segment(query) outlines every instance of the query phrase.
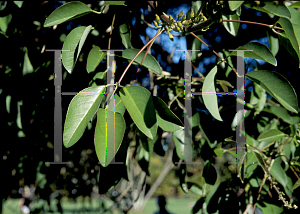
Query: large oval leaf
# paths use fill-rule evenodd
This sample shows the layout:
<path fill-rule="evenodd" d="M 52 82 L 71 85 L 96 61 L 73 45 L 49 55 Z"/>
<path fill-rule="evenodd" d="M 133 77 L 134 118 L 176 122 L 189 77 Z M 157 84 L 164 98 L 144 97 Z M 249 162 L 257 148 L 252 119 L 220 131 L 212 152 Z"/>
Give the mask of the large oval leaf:
<path fill-rule="evenodd" d="M 162 70 L 159 64 L 153 56 L 149 54 L 148 53 L 142 65 L 143 66 L 149 69 L 155 73 L 157 74 L 161 74 Z M 127 49 L 123 51 L 122 52 L 122 57 L 127 59 L 132 60 L 140 50 L 138 49 Z M 142 51 L 139 55 L 134 61 L 140 64 L 146 52 L 144 51 Z"/>
<path fill-rule="evenodd" d="M 251 72 L 246 74 L 245 76 L 254 82 L 258 84 L 263 88 L 270 94 L 281 104 L 288 110 L 293 112 L 298 113 L 298 103 L 297 96 L 293 88 L 289 82 L 280 74 L 276 72 L 266 71 L 253 71 Z"/>
<path fill-rule="evenodd" d="M 212 115 L 214 117 L 218 120 L 221 121 L 223 121 L 219 113 L 218 106 L 217 97 L 215 88 L 215 84 L 214 79 L 217 72 L 217 66 L 215 66 L 209 73 L 205 78 L 203 85 L 202 92 L 204 103 L 206 107 Z"/>
<path fill-rule="evenodd" d="M 96 86 L 94 87 L 90 87 L 83 90 L 78 93 L 72 100 L 69 106 L 64 126 L 63 141 L 65 147 L 70 147 L 76 143 L 82 136 L 87 125 L 97 111 L 104 94 L 105 90 L 105 86 Z"/>
<path fill-rule="evenodd" d="M 291 16 L 289 9 L 283 4 L 275 4 L 274 2 L 270 1 L 263 1 L 260 6 L 253 6 L 250 4 L 244 4 L 244 6 L 249 7 L 256 10 L 263 12 L 272 14 L 277 16 L 282 17 L 290 18 Z"/>
<path fill-rule="evenodd" d="M 151 94 L 147 89 L 139 86 L 129 86 L 121 88 L 120 92 L 120 96 L 126 108 L 134 122 L 141 131 L 148 137 L 153 140 L 156 135 L 157 129 L 157 122 L 155 110 Z"/>
<path fill-rule="evenodd" d="M 46 20 L 45 19 L 44 27 L 48 27 L 62 23 L 78 17 L 81 16 L 85 15 L 93 11 L 92 10 L 91 8 L 90 8 L 85 4 L 81 2 L 70 2 L 61 6 L 52 12 Z"/>
<path fill-rule="evenodd" d="M 108 53 L 106 52 L 101 51 L 100 47 L 96 46 L 90 50 L 87 60 L 87 64 L 86 68 L 88 73 L 93 72 L 106 55 Z"/>
<path fill-rule="evenodd" d="M 115 118 L 114 116 L 114 112 L 108 111 L 104 109 L 99 108 L 97 114 L 97 122 L 95 130 L 95 147 L 97 156 L 101 165 L 105 167 L 109 165 L 112 160 L 117 152 L 122 142 L 124 136 L 125 130 L 126 124 L 125 126 L 125 121 L 123 117 L 120 113 L 115 112 Z M 113 129 L 107 129 L 107 125 L 108 121 L 110 121 L 114 122 L 115 127 L 114 131 Z M 108 151 L 107 146 L 108 144 L 113 145 L 113 151 Z M 114 136 L 114 140 L 113 138 L 109 138 L 109 136 Z"/>
<path fill-rule="evenodd" d="M 225 28 L 231 35 L 235 36 L 237 35 L 240 24 L 239 22 L 223 22 L 223 24 Z M 236 14 L 230 14 L 228 15 L 222 15 L 222 18 L 225 20 L 240 20 L 240 17 Z M 230 2 L 232 2 L 231 0 Z"/>
<path fill-rule="evenodd" d="M 260 141 L 270 142 L 278 140 L 285 136 L 285 134 L 279 130 L 277 129 L 271 129 L 269 130 L 268 130 L 260 135 L 257 140 Z"/>
<path fill-rule="evenodd" d="M 65 50 L 66 51 L 62 51 L 62 61 L 64 66 L 69 73 L 71 73 L 74 67 L 80 53 L 82 47 L 86 39 L 88 34 L 93 26 L 89 25 L 88 27 L 83 26 L 79 27 L 76 28 L 71 31 L 66 38 L 63 45 L 63 50 Z M 77 55 L 75 59 L 74 60 L 75 51 L 77 46 L 78 46 Z"/>
<path fill-rule="evenodd" d="M 161 98 L 152 96 L 154 97 L 151 98 L 153 98 L 154 106 L 156 110 L 156 114 L 157 118 L 158 126 L 165 131 L 172 132 L 174 132 L 178 130 L 183 129 L 183 125 L 184 126 L 178 117 L 170 110 L 166 104 Z"/>
<path fill-rule="evenodd" d="M 275 66 L 277 66 L 277 62 L 276 59 L 271 52 L 268 47 L 260 43 L 256 42 L 251 42 L 247 44 L 239 47 L 238 49 L 247 50 L 252 50 L 250 51 L 246 51 L 244 52 L 244 56 L 246 57 L 263 60 Z M 229 55 L 232 56 L 237 56 L 237 53 L 238 52 L 234 51 Z"/>
<path fill-rule="evenodd" d="M 288 196 L 291 196 L 293 183 L 292 184 L 292 179 L 288 176 L 284 170 L 281 165 L 282 159 L 280 158 L 276 158 L 269 171 L 272 176 L 284 187 L 285 191 Z"/>
<path fill-rule="evenodd" d="M 284 29 L 284 33 L 280 34 L 284 37 L 287 37 L 290 41 L 296 53 L 297 53 L 298 59 L 300 59 L 300 43 L 299 45 L 300 39 L 300 26 L 294 23 L 292 23 L 290 19 L 284 18 L 280 18 L 278 21 L 278 22 L 282 27 Z M 300 64 L 299 62 L 299 66 L 300 68 Z"/>

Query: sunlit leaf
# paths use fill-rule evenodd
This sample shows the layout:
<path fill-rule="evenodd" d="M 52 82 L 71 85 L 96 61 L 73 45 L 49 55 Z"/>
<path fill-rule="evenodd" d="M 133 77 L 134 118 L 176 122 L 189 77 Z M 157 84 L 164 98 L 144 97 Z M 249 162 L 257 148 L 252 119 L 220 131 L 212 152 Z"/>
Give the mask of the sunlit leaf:
<path fill-rule="evenodd" d="M 74 67 L 80 53 L 82 47 L 92 26 L 90 25 L 87 27 L 83 26 L 79 27 L 76 28 L 71 31 L 66 38 L 63 45 L 62 57 L 62 61 L 64 66 L 69 73 L 71 73 Z M 75 51 L 77 47 L 78 45 L 78 48 L 76 58 L 75 55 Z"/>
<path fill-rule="evenodd" d="M 172 132 L 182 129 L 184 125 L 183 124 L 180 120 L 168 107 L 161 98 L 153 96 L 154 107 L 155 107 L 158 125 L 159 127 L 165 131 Z"/>
<path fill-rule="evenodd" d="M 106 52 L 101 51 L 100 47 L 96 46 L 90 50 L 87 60 L 87 64 L 86 68 L 88 73 L 93 72 L 106 55 L 108 53 Z"/>
<path fill-rule="evenodd" d="M 49 27 L 55 25 L 60 24 L 66 21 L 68 21 L 74 18 L 81 17 L 79 16 L 85 15 L 93 11 L 92 10 L 92 9 L 87 6 L 87 5 L 83 3 L 78 1 L 79 2 L 70 2 L 63 5 L 58 8 L 51 13 L 47 18 L 44 24 L 44 27 Z"/>
<path fill-rule="evenodd" d="M 148 137 L 152 139 L 156 136 L 157 128 L 157 122 L 155 110 L 151 94 L 147 89 L 139 86 L 129 86 L 121 88 L 121 89 L 119 94 L 125 106 L 131 117 L 139 129 Z"/>
<path fill-rule="evenodd" d="M 231 35 L 235 36 L 237 35 L 240 24 L 239 22 L 225 22 L 224 20 L 223 24 L 225 28 Z M 222 18 L 225 20 L 240 20 L 239 16 L 236 14 L 230 14 L 228 15 L 222 15 Z M 231 0 L 230 2 L 232 2 Z"/>
<path fill-rule="evenodd" d="M 258 59 L 265 61 L 275 66 L 277 66 L 277 62 L 276 59 L 271 52 L 268 47 L 260 43 L 256 42 L 251 42 L 249 43 L 239 47 L 238 49 L 243 50 L 251 50 L 249 51 L 245 51 L 243 56 L 251 58 Z M 237 56 L 237 51 L 234 51 L 229 55 L 233 56 Z"/>
<path fill-rule="evenodd" d="M 155 58 L 152 55 L 148 54 L 147 55 L 142 65 L 143 66 L 149 69 L 155 73 L 157 74 L 161 74 L 162 70 L 159 64 Z M 122 57 L 127 59 L 132 60 L 135 56 L 140 50 L 138 49 L 127 49 L 123 51 L 122 52 Z M 140 64 L 146 52 L 144 51 L 142 51 L 139 55 L 134 61 Z"/>
<path fill-rule="evenodd" d="M 271 129 L 269 130 L 268 130 L 260 135 L 257 140 L 260 141 L 270 142 L 278 140 L 285 136 L 285 134 L 279 130 L 277 129 Z"/>
<path fill-rule="evenodd" d="M 244 4 L 244 6 L 249 7 L 256 10 L 267 13 L 270 13 L 277 16 L 282 17 L 290 18 L 291 16 L 289 9 L 283 4 L 275 4 L 274 2 L 270 1 L 263 1 L 260 6 L 256 6 L 249 4 Z"/>
<path fill-rule="evenodd" d="M 69 105 L 64 126 L 63 139 L 64 146 L 68 148 L 75 144 L 82 136 L 88 123 L 96 113 L 98 109 L 104 94 L 105 90 L 105 86 L 93 86 L 95 87 L 90 87 L 83 90 L 78 93 L 72 100 Z"/>
<path fill-rule="evenodd" d="M 284 77 L 280 74 L 276 72 L 266 71 L 254 71 L 247 73 L 245 76 L 254 82 L 258 84 L 270 94 L 281 104 L 288 110 L 293 112 L 298 113 L 298 103 L 297 96 L 293 88 L 286 78 Z"/>
<path fill-rule="evenodd" d="M 202 95 L 206 108 L 209 110 L 213 117 L 220 121 L 223 121 L 219 113 L 218 106 L 217 97 L 215 87 L 215 81 L 214 83 L 215 76 L 217 72 L 217 66 L 215 66 L 209 73 L 205 78 L 203 85 L 202 91 Z"/>
<path fill-rule="evenodd" d="M 111 112 L 104 109 L 99 108 L 97 112 L 97 122 L 95 130 L 95 146 L 96 152 L 98 159 L 101 164 L 101 165 L 105 167 L 109 165 L 112 160 L 115 156 L 122 142 L 125 131 L 125 127 L 126 127 L 124 118 L 121 114 L 116 112 L 114 117 L 114 112 Z M 107 129 L 107 125 L 108 121 L 113 121 L 114 123 L 115 129 L 113 130 Z M 108 143 L 114 144 L 113 145 L 113 153 L 108 151 L 107 152 L 107 147 Z M 114 136 L 114 140 L 111 141 L 112 138 L 107 138 L 110 136 Z"/>

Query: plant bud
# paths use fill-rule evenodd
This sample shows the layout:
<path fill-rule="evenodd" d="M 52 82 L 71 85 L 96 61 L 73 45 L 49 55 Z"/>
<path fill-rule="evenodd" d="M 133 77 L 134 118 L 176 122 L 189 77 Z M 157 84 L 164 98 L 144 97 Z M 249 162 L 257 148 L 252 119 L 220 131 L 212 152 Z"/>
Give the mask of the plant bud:
<path fill-rule="evenodd" d="M 188 26 L 190 23 L 190 21 L 188 20 L 186 20 L 182 22 L 183 25 Z"/>
<path fill-rule="evenodd" d="M 183 11 L 182 11 L 178 14 L 178 18 L 181 18 L 183 15 Z"/>
<path fill-rule="evenodd" d="M 221 18 L 216 22 L 218 23 L 222 23 L 223 19 Z"/>
<path fill-rule="evenodd" d="M 180 32 L 181 31 L 180 27 L 176 26 L 176 30 Z"/>
<path fill-rule="evenodd" d="M 207 21 L 207 19 L 204 15 L 203 20 L 203 21 Z"/>
<path fill-rule="evenodd" d="M 158 22 L 160 19 L 158 15 L 156 13 L 155 15 L 155 20 Z"/>
<path fill-rule="evenodd" d="M 173 42 L 173 35 L 169 33 L 169 37 Z"/>
<path fill-rule="evenodd" d="M 157 28 L 158 26 L 158 25 L 156 21 L 153 21 L 154 24 Z"/>
<path fill-rule="evenodd" d="M 194 12 L 195 11 L 191 10 L 190 17 L 193 18 L 194 16 Z"/>
<path fill-rule="evenodd" d="M 199 17 L 195 17 L 195 21 L 197 24 L 200 20 Z"/>
<path fill-rule="evenodd" d="M 179 23 L 178 21 L 178 25 L 181 29 L 183 26 L 180 21 Z"/>
<path fill-rule="evenodd" d="M 254 1 L 257 6 L 260 5 L 260 1 Z"/>
<path fill-rule="evenodd" d="M 165 28 L 168 32 L 169 30 L 168 26 L 165 26 Z"/>
<path fill-rule="evenodd" d="M 202 12 L 199 16 L 200 21 L 203 17 L 204 16 Z"/>
<path fill-rule="evenodd" d="M 169 22 L 171 22 L 168 24 L 172 24 L 174 20 L 172 16 L 170 14 L 169 18 Z"/>
<path fill-rule="evenodd" d="M 186 19 L 186 14 L 182 17 L 182 21 L 185 21 Z"/>

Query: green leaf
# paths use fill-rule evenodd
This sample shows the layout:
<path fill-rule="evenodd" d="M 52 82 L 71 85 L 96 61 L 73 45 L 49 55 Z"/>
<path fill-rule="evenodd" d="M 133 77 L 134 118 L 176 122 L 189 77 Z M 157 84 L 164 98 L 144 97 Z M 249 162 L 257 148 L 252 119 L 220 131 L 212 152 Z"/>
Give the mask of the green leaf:
<path fill-rule="evenodd" d="M 293 3 L 293 4 L 288 7 L 290 8 L 300 8 L 300 2 L 297 2 Z"/>
<path fill-rule="evenodd" d="M 292 189 L 293 190 L 300 186 L 300 179 L 299 178 L 293 186 Z"/>
<path fill-rule="evenodd" d="M 239 22 L 223 22 L 223 24 L 225 28 L 231 35 L 235 36 L 237 35 L 240 24 Z M 222 18 L 225 20 L 240 20 L 240 17 L 236 14 L 231 14 L 229 15 L 222 15 Z M 228 1 L 231 2 L 233 1 Z"/>
<path fill-rule="evenodd" d="M 130 31 L 127 23 L 124 23 L 120 25 L 119 28 L 120 35 L 122 39 L 122 42 L 124 46 L 126 49 L 133 48 L 131 42 L 131 33 Z"/>
<path fill-rule="evenodd" d="M 272 14 L 277 16 L 282 17 L 290 18 L 291 16 L 289 9 L 283 4 L 278 4 L 276 5 L 275 3 L 266 1 L 263 1 L 262 5 L 264 6 L 260 7 L 262 6 L 251 6 L 251 4 L 244 4 L 244 6 L 257 10 L 263 12 Z"/>
<path fill-rule="evenodd" d="M 298 103 L 297 96 L 293 88 L 286 78 L 284 77 L 280 74 L 276 72 L 266 71 L 254 71 L 247 73 L 245 76 L 249 79 L 258 84 L 263 88 L 270 94 L 281 104 L 288 110 L 293 112 L 298 113 Z"/>
<path fill-rule="evenodd" d="M 178 156 L 181 160 L 184 160 L 184 148 L 185 150 L 184 137 L 185 133 L 184 130 L 179 130 L 175 132 L 173 132 L 172 136 L 175 143 L 176 148 L 176 152 Z"/>
<path fill-rule="evenodd" d="M 278 38 L 275 37 L 267 31 L 266 30 L 267 35 L 270 45 L 270 50 L 274 57 L 277 54 L 279 50 L 279 43 Z"/>
<path fill-rule="evenodd" d="M 12 15 L 10 13 L 9 15 L 2 17 L 0 17 L 0 30 L 4 32 L 2 33 L 6 33 L 8 26 L 12 19 Z"/>
<path fill-rule="evenodd" d="M 284 209 L 282 206 L 280 207 L 276 205 L 267 203 L 265 202 L 260 202 L 264 205 L 262 205 L 259 203 L 257 203 L 257 206 L 260 210 L 261 208 L 262 213 L 266 213 L 279 214 L 283 213 Z"/>
<path fill-rule="evenodd" d="M 209 191 L 205 199 L 205 203 L 208 205 L 210 201 L 214 195 L 217 191 L 221 183 L 218 183 L 214 185 L 213 186 Z"/>
<path fill-rule="evenodd" d="M 13 1 L 15 5 L 17 5 L 20 9 L 22 6 L 24 1 Z"/>
<path fill-rule="evenodd" d="M 114 112 L 111 112 L 104 109 L 99 108 L 97 114 L 97 122 L 95 130 L 95 147 L 97 156 L 99 161 L 103 167 L 105 167 L 109 165 L 112 160 L 115 156 L 122 142 L 124 136 L 125 130 L 125 121 L 122 115 L 121 114 L 116 112 L 114 118 Z M 116 130 L 111 130 L 107 129 L 107 121 L 110 121 L 108 120 L 114 121 L 115 129 Z M 107 144 L 113 144 L 114 146 L 113 151 L 113 155 L 107 151 Z M 114 143 L 111 137 L 109 140 L 108 136 L 114 136 Z M 110 141 L 112 142 L 107 142 Z"/>
<path fill-rule="evenodd" d="M 283 36 L 287 35 L 286 36 L 290 41 L 296 53 L 297 53 L 298 59 L 300 59 L 300 44 L 299 46 L 300 38 L 300 26 L 296 24 L 293 24 L 290 19 L 284 18 L 280 18 L 278 21 L 278 22 L 282 27 L 284 29 L 285 35 L 284 34 L 280 34 Z M 300 64 L 299 62 L 299 66 L 300 68 Z"/>
<path fill-rule="evenodd" d="M 192 42 L 188 42 L 187 45 L 188 45 L 188 49 L 195 50 L 200 50 L 201 48 L 201 42 L 196 38 L 192 38 Z M 194 63 L 197 58 L 197 57 L 199 53 L 199 51 L 191 51 L 191 61 Z M 203 35 L 201 34 L 202 35 L 196 35 L 201 39 L 203 39 Z M 197 11 L 196 9 L 195 11 Z"/>
<path fill-rule="evenodd" d="M 217 180 L 217 172 L 213 164 L 209 161 L 207 161 L 204 167 L 203 171 L 203 175 L 202 175 L 205 180 L 205 182 L 209 184 L 214 185 Z"/>
<path fill-rule="evenodd" d="M 218 106 L 217 97 L 215 87 L 215 81 L 214 83 L 215 76 L 217 72 L 217 66 L 215 66 L 209 73 L 205 78 L 203 85 L 202 92 L 203 100 L 206 107 L 212 115 L 215 118 L 220 121 L 223 121 L 219 113 Z"/>
<path fill-rule="evenodd" d="M 223 152 L 222 143 L 221 143 L 218 145 L 217 146 L 214 150 L 214 151 L 217 156 L 218 157 L 222 157 L 223 156 Z"/>
<path fill-rule="evenodd" d="M 251 42 L 247 44 L 239 47 L 238 49 L 247 50 L 252 50 L 250 51 L 246 51 L 244 52 L 244 56 L 246 57 L 263 60 L 275 66 L 277 66 L 277 62 L 276 59 L 271 52 L 268 47 L 260 43 L 256 42 Z M 233 52 L 229 55 L 232 56 L 237 56 L 237 51 L 231 51 Z"/>
<path fill-rule="evenodd" d="M 238 174 L 240 179 L 242 183 L 244 183 L 245 173 L 245 165 L 244 163 L 246 152 L 239 161 L 238 166 Z"/>
<path fill-rule="evenodd" d="M 185 193 L 188 193 L 189 190 L 187 185 L 185 181 L 185 178 L 187 173 L 186 168 L 186 164 L 180 164 L 180 169 L 179 167 L 177 174 L 178 172 L 179 182 L 180 180 L 180 185 L 182 189 Z"/>
<path fill-rule="evenodd" d="M 25 46 L 25 52 L 24 59 L 23 68 L 22 72 L 23 76 L 30 73 L 33 73 L 34 69 L 29 58 L 28 54 L 28 50 Z"/>
<path fill-rule="evenodd" d="M 278 37 L 280 42 L 286 49 L 291 55 L 293 57 L 295 58 L 293 59 L 299 60 L 298 57 L 297 53 L 294 48 L 291 42 L 287 37 L 283 36 L 283 34 L 282 34 L 278 35 Z"/>
<path fill-rule="evenodd" d="M 271 105 L 269 109 L 265 109 L 264 111 L 271 113 L 280 118 L 285 122 L 292 125 L 300 122 L 300 117 L 296 116 L 291 116 L 286 109 L 280 106 Z"/>
<path fill-rule="evenodd" d="M 245 163 L 245 178 L 249 179 L 253 173 L 254 171 L 257 167 L 257 163 L 255 163 L 256 161 L 255 155 L 253 151 L 250 149 L 247 153 L 247 154 L 245 158 L 245 162 L 251 162 L 254 164 L 249 164 Z"/>
<path fill-rule="evenodd" d="M 122 5 L 126 6 L 125 3 L 125 1 L 105 1 L 105 5 Z"/>
<path fill-rule="evenodd" d="M 271 129 L 259 135 L 258 139 L 256 140 L 261 141 L 270 142 L 278 140 L 285 136 L 285 134 L 279 130 L 277 129 Z"/>
<path fill-rule="evenodd" d="M 96 46 L 90 50 L 87 60 L 87 64 L 86 68 L 88 73 L 95 71 L 96 68 L 106 55 L 108 53 L 106 52 L 101 51 L 100 47 Z"/>
<path fill-rule="evenodd" d="M 63 5 L 58 8 L 52 12 L 46 20 L 44 24 L 44 27 L 49 27 L 55 25 L 57 25 L 70 20 L 87 14 L 93 11 L 87 5 L 83 3 L 78 1 L 79 2 L 70 2 Z"/>
<path fill-rule="evenodd" d="M 260 165 L 266 174 L 266 170 L 265 166 L 264 161 L 260 153 L 259 154 L 256 150 L 254 151 L 253 152 L 258 163 L 258 165 Z"/>
<path fill-rule="evenodd" d="M 283 168 L 281 166 L 282 159 L 278 158 L 276 158 L 274 162 L 269 171 L 272 176 L 284 187 L 285 191 L 288 196 L 291 196 L 292 190 L 292 179 L 288 176 L 287 175 Z"/>
<path fill-rule="evenodd" d="M 83 26 L 79 27 L 76 28 L 71 31 L 66 38 L 63 45 L 63 50 L 67 50 L 66 51 L 62 51 L 62 61 L 64 66 L 69 73 L 71 73 L 74 67 L 80 53 L 82 47 L 92 26 L 90 25 L 87 27 Z M 77 47 L 78 45 L 77 55 L 75 59 L 74 60 L 75 51 Z"/>
<path fill-rule="evenodd" d="M 187 183 L 188 189 L 192 191 L 194 193 L 200 196 L 202 196 L 202 187 L 196 183 L 188 182 Z"/>
<path fill-rule="evenodd" d="M 149 54 L 148 53 L 142 65 L 143 66 L 149 69 L 155 73 L 157 74 L 161 74 L 162 70 L 159 64 L 153 56 Z M 132 60 L 135 56 L 140 50 L 138 49 L 127 49 L 123 51 L 122 52 L 122 57 L 127 59 Z M 146 52 L 144 51 L 142 51 L 139 55 L 134 61 L 140 64 Z"/>
<path fill-rule="evenodd" d="M 75 144 L 82 136 L 89 121 L 91 120 L 98 109 L 102 99 L 105 92 L 105 86 L 97 86 L 93 87 L 89 87 L 79 92 L 72 100 L 69 106 L 64 126 L 63 141 L 65 147 L 68 148 Z"/>
<path fill-rule="evenodd" d="M 171 132 L 175 132 L 176 131 L 184 128 L 184 126 L 183 124 L 177 116 L 170 110 L 166 104 L 161 98 L 153 96 L 152 98 L 154 103 L 154 107 L 155 107 L 158 126 L 165 131 Z"/>
<path fill-rule="evenodd" d="M 242 5 L 244 1 L 228 1 L 230 10 L 233 11 L 234 11 Z"/>
<path fill-rule="evenodd" d="M 115 93 L 114 96 L 113 96 L 111 101 L 114 102 L 115 102 L 115 112 L 117 112 L 121 114 L 122 115 L 124 115 L 124 113 L 126 109 L 120 97 Z M 106 100 L 107 102 L 110 97 L 112 93 L 113 92 L 109 93 L 106 97 L 108 98 Z"/>
<path fill-rule="evenodd" d="M 155 110 L 151 94 L 147 89 L 139 86 L 129 86 L 121 88 L 120 92 L 120 96 L 126 108 L 134 122 L 141 131 L 148 137 L 153 140 L 156 135 L 157 129 L 157 122 Z"/>

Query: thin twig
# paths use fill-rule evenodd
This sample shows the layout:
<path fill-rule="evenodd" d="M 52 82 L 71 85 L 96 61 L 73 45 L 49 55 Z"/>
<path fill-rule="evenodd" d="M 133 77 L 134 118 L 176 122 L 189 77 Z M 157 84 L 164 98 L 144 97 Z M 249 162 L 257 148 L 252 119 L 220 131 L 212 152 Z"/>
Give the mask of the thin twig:
<path fill-rule="evenodd" d="M 102 13 L 106 12 L 105 11 L 109 6 L 110 5 L 105 5 L 107 6 L 103 9 Z"/>
<path fill-rule="evenodd" d="M 213 50 L 211 51 L 219 58 L 230 66 L 231 68 L 236 74 L 237 75 L 239 76 L 236 70 L 224 59 L 215 51 Z M 190 32 L 191 34 L 206 46 L 209 48 L 210 48 L 205 42 L 192 32 Z"/>
<path fill-rule="evenodd" d="M 253 210 L 253 214 L 255 213 L 256 204 L 259 199 L 261 190 L 262 190 L 262 186 L 263 186 L 268 176 L 265 172 L 264 177 L 261 184 L 259 189 L 257 198 L 255 204 L 254 202 Z"/>
<path fill-rule="evenodd" d="M 118 84 L 120 84 L 126 73 L 133 62 L 146 47 L 160 35 L 164 30 L 160 31 L 159 32 L 159 33 L 150 40 L 149 39 L 148 43 L 143 46 L 135 56 L 130 62 L 126 68 L 125 69 L 123 73 L 118 82 Z M 114 91 L 111 95 L 109 101 L 107 102 L 108 104 L 111 100 L 114 94 L 115 94 L 118 87 L 118 85 L 117 85 Z"/>
<path fill-rule="evenodd" d="M 143 63 L 148 53 L 154 42 L 154 40 L 153 40 L 148 47 L 146 53 L 145 53 L 143 58 L 136 73 L 137 74 L 138 74 Z M 132 83 L 132 87 L 133 86 L 135 82 L 135 78 Z M 155 36 L 160 32 L 158 30 Z"/>
<path fill-rule="evenodd" d="M 108 43 L 108 50 L 110 50 L 111 38 L 113 28 L 115 17 L 116 14 L 114 14 L 112 22 L 110 31 L 110 35 Z"/>
<path fill-rule="evenodd" d="M 201 72 L 199 72 L 197 68 L 191 63 L 193 68 L 194 68 L 201 77 L 201 78 L 205 79 L 205 78 Z"/>
<path fill-rule="evenodd" d="M 224 22 L 237 22 L 241 23 L 254 24 L 268 27 L 276 29 L 283 30 L 282 28 L 275 26 L 262 23 L 248 21 L 236 20 L 221 20 Z"/>
<path fill-rule="evenodd" d="M 197 16 L 199 16 L 206 3 L 206 1 L 202 1 L 201 7 L 199 9 L 196 15 Z"/>

